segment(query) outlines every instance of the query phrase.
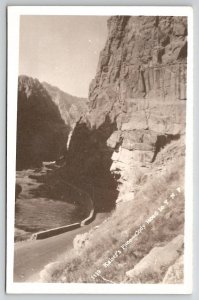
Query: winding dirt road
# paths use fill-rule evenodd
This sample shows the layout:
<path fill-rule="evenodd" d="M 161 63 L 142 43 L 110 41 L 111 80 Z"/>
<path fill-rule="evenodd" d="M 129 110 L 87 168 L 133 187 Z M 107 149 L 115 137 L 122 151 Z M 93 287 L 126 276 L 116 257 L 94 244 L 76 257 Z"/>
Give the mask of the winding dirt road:
<path fill-rule="evenodd" d="M 77 234 L 81 234 L 96 226 L 108 217 L 109 213 L 98 213 L 95 219 L 92 223 L 88 225 L 56 236 L 41 240 L 36 240 L 20 242 L 15 244 L 14 263 L 14 282 L 33 282 L 39 280 L 39 272 L 49 263 L 58 260 L 63 254 L 67 255 L 67 251 L 73 247 L 73 239 Z"/>

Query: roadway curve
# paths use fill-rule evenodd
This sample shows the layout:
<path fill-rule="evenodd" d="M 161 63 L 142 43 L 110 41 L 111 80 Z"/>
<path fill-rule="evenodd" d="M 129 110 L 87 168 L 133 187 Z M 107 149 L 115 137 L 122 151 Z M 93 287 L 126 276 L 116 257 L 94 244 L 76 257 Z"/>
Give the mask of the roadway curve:
<path fill-rule="evenodd" d="M 48 264 L 59 259 L 62 255 L 67 253 L 68 250 L 72 249 L 73 245 L 73 240 L 77 234 L 81 234 L 85 232 L 99 224 L 110 214 L 108 213 L 98 213 L 95 218 L 91 223 L 87 225 L 61 234 L 49 237 L 45 239 L 37 240 L 31 240 L 15 243 L 14 252 L 14 282 L 26 282 L 39 281 L 39 272 Z M 72 184 L 64 182 L 69 185 L 77 191 L 86 194 L 91 202 L 90 204 L 90 208 L 92 211 L 93 205 L 92 200 L 87 193 L 81 190 Z M 83 222 L 89 218 L 88 216 Z"/>
<path fill-rule="evenodd" d="M 42 240 L 33 240 L 21 242 L 15 244 L 14 259 L 14 282 L 30 282 L 39 281 L 39 273 L 47 264 L 60 259 L 62 255 L 67 253 L 68 250 L 72 249 L 73 245 L 73 240 L 76 235 L 84 233 L 99 224 L 105 219 L 106 219 L 109 213 L 100 213 L 96 215 L 95 220 L 87 226 L 78 228 L 72 231 L 68 232 L 55 236 Z"/>

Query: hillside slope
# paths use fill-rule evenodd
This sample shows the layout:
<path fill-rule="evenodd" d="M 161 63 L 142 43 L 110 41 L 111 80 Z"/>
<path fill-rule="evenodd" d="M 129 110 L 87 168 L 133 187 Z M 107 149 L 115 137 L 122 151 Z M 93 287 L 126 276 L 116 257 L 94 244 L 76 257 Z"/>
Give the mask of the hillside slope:
<path fill-rule="evenodd" d="M 170 165 L 162 173 L 158 173 L 147 181 L 136 195 L 133 201 L 124 202 L 120 203 L 107 220 L 85 234 L 77 235 L 73 242 L 73 249 L 68 256 L 67 252 L 65 258 L 58 259 L 57 264 L 46 266 L 42 272 L 41 277 L 44 282 L 75 282 L 106 283 L 159 283 L 171 277 L 167 273 L 170 266 L 174 265 L 183 253 L 184 211 L 184 193 L 183 186 L 184 182 L 183 171 L 183 154 L 180 160 L 173 160 Z M 173 272 L 173 283 L 183 283 L 183 259 L 181 265 L 182 273 Z M 167 244 L 171 249 L 163 251 Z M 151 257 L 152 251 L 156 251 L 155 257 Z M 171 242 L 176 238 L 177 242 Z M 159 260 L 157 265 L 156 260 Z"/>

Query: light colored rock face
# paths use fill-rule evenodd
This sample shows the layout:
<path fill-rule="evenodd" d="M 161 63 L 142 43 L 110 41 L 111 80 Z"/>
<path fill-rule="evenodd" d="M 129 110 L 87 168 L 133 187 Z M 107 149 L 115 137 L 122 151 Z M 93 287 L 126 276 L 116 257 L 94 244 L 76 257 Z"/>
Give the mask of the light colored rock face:
<path fill-rule="evenodd" d="M 92 127 L 97 128 L 103 124 L 108 116 L 111 122 L 116 122 L 118 128 L 108 139 L 107 146 L 113 149 L 111 172 L 116 175 L 120 174 L 120 180 L 118 202 L 127 199 L 132 199 L 142 174 L 147 173 L 150 169 L 158 151 L 167 143 L 185 134 L 186 99 L 187 21 L 186 17 L 149 17 L 143 16 L 135 17 L 119 16 L 108 19 L 108 38 L 105 46 L 100 55 L 96 76 L 90 85 L 89 102 L 90 109 L 89 120 Z"/>
<path fill-rule="evenodd" d="M 73 241 L 73 247 L 76 252 L 80 254 L 81 251 L 87 246 L 89 242 L 90 234 L 91 233 L 87 232 L 83 234 L 80 234 L 76 235 L 76 236 Z"/>
<path fill-rule="evenodd" d="M 179 257 L 173 265 L 169 267 L 164 277 L 163 282 L 165 284 L 181 284 L 183 283 L 184 275 L 184 257 L 183 255 Z"/>
<path fill-rule="evenodd" d="M 47 264 L 43 270 L 41 271 L 40 271 L 39 275 L 40 279 L 39 282 L 52 282 L 52 276 L 53 272 L 57 269 L 59 270 L 61 267 L 62 262 L 57 261 L 55 262 L 54 262 Z"/>
<path fill-rule="evenodd" d="M 156 247 L 151 250 L 148 255 L 145 256 L 133 269 L 126 272 L 126 277 L 130 278 L 131 282 L 136 283 L 140 282 L 143 283 L 148 282 L 148 283 L 152 280 L 156 282 L 162 281 L 162 278 L 169 267 L 174 264 L 172 269 L 168 270 L 166 277 L 163 281 L 169 281 L 169 277 L 174 284 L 171 273 L 177 272 L 178 266 L 182 272 L 181 266 L 177 265 L 182 263 L 182 261 L 178 262 L 175 267 L 175 263 L 181 254 L 183 249 L 184 238 L 183 235 L 179 235 L 170 242 L 166 246 L 160 247 Z M 182 275 L 179 274 L 179 277 L 182 277 Z"/>

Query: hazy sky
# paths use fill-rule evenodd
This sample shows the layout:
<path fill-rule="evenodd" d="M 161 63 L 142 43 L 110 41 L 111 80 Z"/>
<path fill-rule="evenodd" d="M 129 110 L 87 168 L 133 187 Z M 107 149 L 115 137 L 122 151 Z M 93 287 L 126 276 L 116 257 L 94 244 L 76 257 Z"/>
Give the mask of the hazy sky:
<path fill-rule="evenodd" d="M 107 17 L 101 16 L 21 16 L 20 23 L 20 47 L 19 74 L 27 75 L 49 83 L 56 86 L 70 94 L 77 96 L 87 97 L 89 84 L 96 74 L 96 69 L 99 57 L 99 53 L 104 47 L 107 36 Z"/>

